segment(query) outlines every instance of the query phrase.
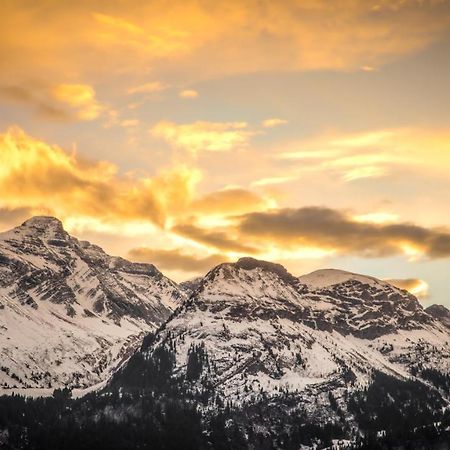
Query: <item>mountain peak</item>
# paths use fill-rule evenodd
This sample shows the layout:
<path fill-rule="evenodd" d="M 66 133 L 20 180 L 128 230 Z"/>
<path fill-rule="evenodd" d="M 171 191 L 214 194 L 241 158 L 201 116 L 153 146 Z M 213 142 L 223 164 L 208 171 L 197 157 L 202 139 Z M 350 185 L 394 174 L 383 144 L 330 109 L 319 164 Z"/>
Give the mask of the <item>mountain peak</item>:
<path fill-rule="evenodd" d="M 425 313 L 426 312 L 432 316 L 437 319 L 448 318 L 450 318 L 450 310 L 444 306 L 443 305 L 433 304 L 425 309 Z"/>
<path fill-rule="evenodd" d="M 21 228 L 30 229 L 34 230 L 40 234 L 60 234 L 65 233 L 62 222 L 58 219 L 54 217 L 50 216 L 34 216 L 24 222 L 21 226 Z"/>
<path fill-rule="evenodd" d="M 358 274 L 341 270 L 333 269 L 321 269 L 299 277 L 301 283 L 316 289 L 325 288 L 350 281 L 358 281 L 362 283 L 371 285 L 376 284 L 389 284 L 373 277 Z"/>
<path fill-rule="evenodd" d="M 262 269 L 266 271 L 274 273 L 280 277 L 283 281 L 290 282 L 296 280 L 287 270 L 285 267 L 280 264 L 275 263 L 257 259 L 250 257 L 243 257 L 238 260 L 234 265 L 239 268 L 246 270 L 252 270 L 258 268 Z"/>

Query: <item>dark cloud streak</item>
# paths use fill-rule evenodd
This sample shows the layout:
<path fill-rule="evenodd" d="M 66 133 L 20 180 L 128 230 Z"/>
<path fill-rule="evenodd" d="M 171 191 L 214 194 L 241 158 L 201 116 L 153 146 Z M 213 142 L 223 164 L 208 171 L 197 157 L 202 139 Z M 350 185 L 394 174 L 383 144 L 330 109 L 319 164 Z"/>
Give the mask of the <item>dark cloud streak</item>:
<path fill-rule="evenodd" d="M 0 97 L 13 102 L 27 105 L 31 107 L 38 116 L 55 120 L 67 121 L 73 118 L 69 112 L 53 104 L 49 101 L 42 98 L 42 92 L 46 89 L 36 89 L 31 87 L 27 87 L 14 85 L 4 85 L 0 87 Z"/>
<path fill-rule="evenodd" d="M 209 231 L 191 224 L 181 224 L 172 228 L 172 231 L 184 237 L 186 237 L 200 243 L 222 250 L 239 252 L 240 253 L 253 254 L 258 252 L 257 248 L 249 245 L 240 243 L 235 239 L 229 236 L 226 231 Z"/>
<path fill-rule="evenodd" d="M 298 209 L 281 209 L 276 211 L 251 213 L 239 217 L 238 231 L 244 236 L 248 236 L 251 241 L 258 239 L 284 246 L 292 247 L 305 245 L 331 249 L 335 249 L 342 254 L 349 254 L 367 257 L 384 257 L 405 253 L 404 247 L 408 245 L 417 248 L 430 258 L 443 258 L 450 257 L 450 230 L 444 229 L 427 228 L 408 223 L 384 224 L 367 223 L 357 221 L 344 212 L 327 208 L 315 207 L 307 207 Z"/>

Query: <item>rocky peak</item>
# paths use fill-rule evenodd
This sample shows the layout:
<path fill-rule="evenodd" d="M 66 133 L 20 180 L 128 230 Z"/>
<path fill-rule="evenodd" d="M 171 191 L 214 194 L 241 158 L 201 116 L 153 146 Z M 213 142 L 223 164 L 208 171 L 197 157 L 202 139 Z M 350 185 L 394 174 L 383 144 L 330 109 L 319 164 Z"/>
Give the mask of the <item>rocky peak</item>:
<path fill-rule="evenodd" d="M 287 271 L 282 265 L 249 257 L 244 257 L 233 263 L 222 263 L 214 268 L 204 277 L 202 285 L 208 285 L 219 280 L 226 282 L 238 282 L 251 283 L 260 278 L 266 276 L 272 279 L 277 279 L 287 284 L 298 285 L 298 280 Z"/>
<path fill-rule="evenodd" d="M 270 272 L 277 275 L 281 279 L 286 282 L 290 283 L 294 283 L 296 280 L 296 278 L 288 272 L 286 268 L 280 264 L 259 260 L 249 257 L 245 257 L 239 259 L 235 264 L 236 267 L 246 270 L 253 270 L 258 268 L 264 271 Z"/>
<path fill-rule="evenodd" d="M 50 216 L 34 216 L 24 222 L 21 226 L 24 227 L 32 227 L 36 229 L 44 230 L 50 228 L 64 230 L 63 227 L 62 222 L 58 219 L 54 217 Z"/>
<path fill-rule="evenodd" d="M 207 309 L 214 314 L 219 314 L 233 321 L 252 320 L 269 320 L 275 317 L 289 317 L 293 320 L 299 320 L 304 312 L 305 306 L 297 279 L 293 276 L 281 265 L 258 260 L 251 258 L 243 258 L 234 263 L 224 263 L 217 266 L 208 273 L 201 281 L 197 288 L 191 294 L 191 299 L 187 307 L 197 308 L 203 311 Z"/>
<path fill-rule="evenodd" d="M 16 228 L 16 230 L 35 237 L 51 239 L 51 238 L 60 239 L 68 239 L 69 237 L 68 233 L 64 230 L 62 222 L 58 219 L 50 216 L 36 216 L 29 219 L 23 223 L 20 227 Z"/>
<path fill-rule="evenodd" d="M 426 312 L 433 317 L 437 319 L 442 319 L 447 318 L 445 319 L 450 319 L 450 310 L 444 306 L 442 305 L 433 304 L 425 309 L 425 313 Z"/>
<path fill-rule="evenodd" d="M 431 316 L 437 321 L 441 323 L 447 327 L 448 328 L 450 328 L 450 310 L 444 306 L 442 305 L 433 304 L 425 309 L 425 312 L 429 314 Z"/>

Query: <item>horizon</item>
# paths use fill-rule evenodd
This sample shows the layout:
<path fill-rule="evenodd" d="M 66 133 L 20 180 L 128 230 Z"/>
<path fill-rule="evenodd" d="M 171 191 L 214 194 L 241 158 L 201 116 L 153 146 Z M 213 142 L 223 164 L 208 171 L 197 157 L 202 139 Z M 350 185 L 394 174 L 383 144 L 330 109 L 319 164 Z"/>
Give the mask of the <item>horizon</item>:
<path fill-rule="evenodd" d="M 150 262 L 175 281 L 191 279 L 217 264 L 247 256 L 280 263 L 292 273 L 307 273 L 326 267 L 397 281 L 416 295 L 424 306 L 436 303 L 449 307 L 450 210 L 447 206 L 450 189 L 450 91 L 450 3 L 445 1 L 291 1 L 282 3 L 263 1 L 215 2 L 213 6 L 197 1 L 147 2 L 68 2 L 9 0 L 1 4 L 0 50 L 2 70 L 0 76 L 0 231 L 7 231 L 30 215 L 49 214 L 59 218 L 69 233 L 99 245 L 108 253 L 138 262 Z"/>

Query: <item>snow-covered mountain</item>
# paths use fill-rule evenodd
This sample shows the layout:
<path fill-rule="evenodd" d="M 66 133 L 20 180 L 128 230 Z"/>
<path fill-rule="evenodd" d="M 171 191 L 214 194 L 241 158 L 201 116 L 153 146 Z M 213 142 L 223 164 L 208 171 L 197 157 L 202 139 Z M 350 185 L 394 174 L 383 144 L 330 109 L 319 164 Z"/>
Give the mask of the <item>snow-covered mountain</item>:
<path fill-rule="evenodd" d="M 87 242 L 78 240 L 65 232 L 60 221 L 50 217 L 34 217 L 20 226 L 0 235 L 0 388 L 52 388 L 61 386 L 86 387 L 107 379 L 115 367 L 135 350 L 143 336 L 163 323 L 186 295 L 176 284 L 161 274 L 153 265 L 132 263 L 121 258 L 109 256 L 100 248 Z"/>
<path fill-rule="evenodd" d="M 336 270 L 323 270 L 298 278 L 291 275 L 283 266 L 244 257 L 237 262 L 221 264 L 207 274 L 190 296 L 158 333 L 146 339 L 140 353 L 147 362 L 159 356 L 162 349 L 171 355 L 173 376 L 191 383 L 193 391 L 208 387 L 216 398 L 242 405 L 252 405 L 268 398 L 274 400 L 291 394 L 309 417 L 329 418 L 337 413 L 330 406 L 331 400 L 350 415 L 347 399 L 354 393 L 362 392 L 370 386 L 376 374 L 384 374 L 395 379 L 417 381 L 440 395 L 445 403 L 449 395 L 431 382 L 429 372 L 447 374 L 450 368 L 450 336 L 448 328 L 439 320 L 426 312 L 414 296 L 385 282 L 369 277 Z M 129 370 L 125 366 L 123 378 L 130 377 Z M 143 369 L 132 361 L 133 368 Z"/>
<path fill-rule="evenodd" d="M 47 443 L 50 435 L 58 437 L 56 448 L 70 444 L 75 449 L 80 442 L 93 449 L 100 442 L 108 442 L 108 448 L 182 448 L 201 449 L 222 448 L 273 449 L 330 448 L 334 442 L 354 443 L 356 448 L 374 448 L 374 439 L 396 444 L 419 443 L 433 435 L 444 442 L 450 434 L 450 312 L 436 305 L 425 310 L 413 295 L 376 278 L 335 270 L 322 270 L 297 278 L 280 265 L 248 258 L 214 267 L 205 277 L 177 286 L 150 265 L 133 264 L 106 255 L 98 248 L 69 237 L 55 219 L 36 218 L 1 236 L 1 279 L 2 361 L 7 361 L 1 372 L 7 383 L 30 386 L 93 383 L 114 372 L 104 388 L 72 403 L 67 391 L 56 391 L 53 401 L 34 403 L 11 397 L 0 398 L 6 418 L 0 426 L 5 442 L 15 448 L 33 443 Z M 37 415 L 41 417 L 45 432 L 33 434 Z M 144 333 L 140 348 L 121 364 Z M 74 440 L 66 440 L 69 429 Z"/>

